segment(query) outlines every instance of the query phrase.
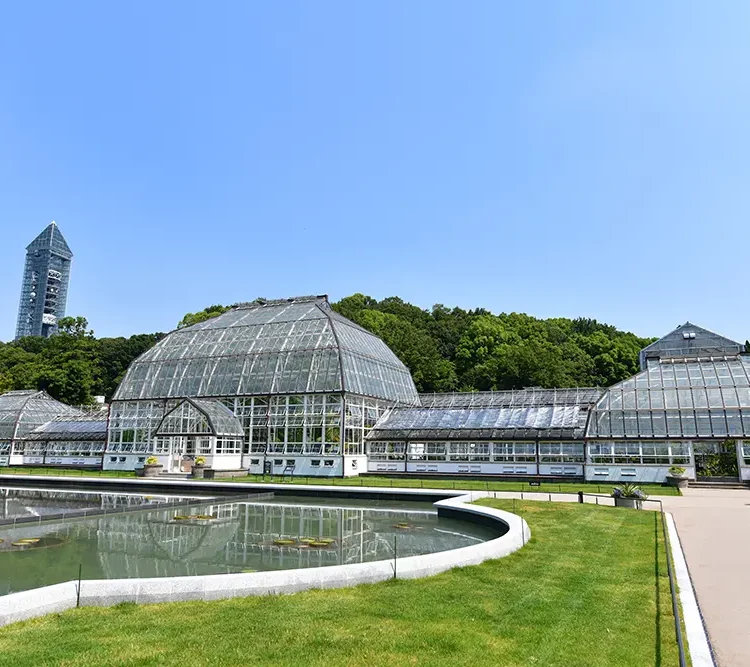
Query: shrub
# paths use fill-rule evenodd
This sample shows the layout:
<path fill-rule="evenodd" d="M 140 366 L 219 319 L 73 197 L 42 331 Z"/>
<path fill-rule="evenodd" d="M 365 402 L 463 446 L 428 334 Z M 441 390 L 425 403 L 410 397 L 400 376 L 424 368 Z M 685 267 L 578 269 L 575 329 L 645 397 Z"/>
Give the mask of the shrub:
<path fill-rule="evenodd" d="M 205 465 L 206 461 L 205 457 L 203 456 L 198 456 L 195 460 L 195 465 L 201 466 Z"/>
<path fill-rule="evenodd" d="M 675 476 L 682 476 L 686 471 L 687 470 L 683 467 L 677 466 L 671 466 L 668 471 L 670 475 Z"/>
<path fill-rule="evenodd" d="M 158 463 L 158 459 L 154 456 L 149 456 L 146 460 L 146 464 L 149 465 L 157 465 Z"/>
<path fill-rule="evenodd" d="M 614 488 L 611 495 L 616 498 L 633 498 L 643 500 L 647 498 L 647 496 L 637 485 L 626 483 Z"/>

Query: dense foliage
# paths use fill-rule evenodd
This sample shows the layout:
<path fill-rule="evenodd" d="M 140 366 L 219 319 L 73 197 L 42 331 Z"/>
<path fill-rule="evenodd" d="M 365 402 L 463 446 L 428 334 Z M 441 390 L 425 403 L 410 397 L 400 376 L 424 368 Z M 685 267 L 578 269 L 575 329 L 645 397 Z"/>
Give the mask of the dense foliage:
<path fill-rule="evenodd" d="M 593 320 L 556 318 L 544 320 L 517 313 L 494 315 L 485 309 L 467 310 L 436 305 L 428 312 L 394 297 L 377 301 L 361 294 L 355 294 L 332 305 L 338 312 L 380 336 L 409 368 L 420 391 L 513 389 L 534 386 L 548 387 L 607 386 L 627 377 L 638 371 L 638 352 L 654 339 L 641 338 Z"/>
<path fill-rule="evenodd" d="M 0 392 L 16 389 L 44 389 L 57 398 L 70 404 L 84 404 L 92 402 L 95 395 L 102 395 L 110 399 L 131 361 L 155 344 L 164 334 L 142 334 L 124 338 L 95 338 L 84 317 L 65 317 L 59 321 L 59 333 L 49 338 L 27 337 L 8 343 L 0 343 Z"/>
<path fill-rule="evenodd" d="M 418 389 L 424 392 L 438 391 L 507 389 L 529 387 L 608 386 L 638 371 L 638 351 L 651 341 L 590 319 L 540 319 L 517 313 L 495 315 L 484 309 L 466 310 L 436 305 L 430 310 L 421 309 L 395 297 L 378 300 L 361 294 L 355 294 L 332 304 L 335 310 L 382 338 L 411 371 Z M 95 338 L 85 319 L 79 317 L 60 320 L 60 333 L 49 339 L 31 337 L 0 345 L 0 391 L 28 388 L 43 388 L 56 397 L 70 403 L 87 403 L 98 393 L 110 398 L 131 361 L 158 341 L 165 334 L 146 334 L 123 338 Z M 177 327 L 189 326 L 224 313 L 230 306 L 213 305 L 199 312 L 185 314 Z"/>

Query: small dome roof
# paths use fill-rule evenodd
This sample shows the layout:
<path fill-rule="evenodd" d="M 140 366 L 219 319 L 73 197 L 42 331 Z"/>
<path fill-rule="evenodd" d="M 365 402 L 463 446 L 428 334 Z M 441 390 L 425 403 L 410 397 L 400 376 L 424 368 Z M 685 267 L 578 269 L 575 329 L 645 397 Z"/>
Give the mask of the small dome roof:
<path fill-rule="evenodd" d="M 68 405 L 56 400 L 44 391 L 28 390 L 20 390 L 3 393 L 0 397 L 0 441 L 8 441 L 25 436 L 38 427 L 60 416 L 69 416 L 82 415 L 82 412 Z"/>
<path fill-rule="evenodd" d="M 172 332 L 132 363 L 115 394 L 114 400 L 125 400 L 200 397 L 226 397 L 260 395 L 346 392 L 412 405 L 418 403 L 417 392 L 409 371 L 381 339 L 333 311 L 325 295 L 242 304 L 215 318 Z"/>

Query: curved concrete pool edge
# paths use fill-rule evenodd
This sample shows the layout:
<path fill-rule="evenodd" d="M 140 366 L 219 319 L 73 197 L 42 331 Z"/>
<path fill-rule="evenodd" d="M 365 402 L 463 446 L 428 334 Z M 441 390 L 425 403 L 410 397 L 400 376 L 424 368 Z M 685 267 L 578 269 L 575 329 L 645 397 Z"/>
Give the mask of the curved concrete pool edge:
<path fill-rule="evenodd" d="M 530 537 L 529 527 L 521 517 L 505 511 L 471 504 L 474 500 L 492 495 L 486 492 L 473 492 L 445 499 L 435 503 L 439 515 L 454 517 L 473 522 L 501 524 L 506 533 L 492 540 L 452 550 L 397 559 L 395 563 L 391 560 L 303 569 L 248 573 L 138 579 L 84 580 L 80 581 L 80 606 L 110 606 L 121 602 L 150 603 L 201 600 L 205 601 L 257 595 L 294 593 L 305 590 L 348 587 L 366 583 L 375 583 L 394 578 L 408 579 L 432 576 L 453 568 L 479 564 L 487 560 L 501 558 L 523 547 Z M 68 582 L 11 594 L 0 597 L 0 626 L 77 607 L 78 598 L 78 581 Z"/>

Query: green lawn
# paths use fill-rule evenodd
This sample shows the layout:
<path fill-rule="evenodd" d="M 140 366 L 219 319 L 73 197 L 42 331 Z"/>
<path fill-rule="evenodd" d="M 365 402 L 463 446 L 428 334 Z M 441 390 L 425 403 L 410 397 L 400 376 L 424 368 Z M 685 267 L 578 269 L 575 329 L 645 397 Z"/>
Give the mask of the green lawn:
<path fill-rule="evenodd" d="M 604 484 L 577 482 L 543 482 L 538 486 L 530 486 L 527 482 L 495 480 L 435 479 L 414 477 L 404 478 L 393 478 L 372 476 L 343 478 L 337 477 L 326 478 L 298 476 L 284 478 L 280 476 L 243 475 L 239 477 L 225 478 L 212 480 L 218 482 L 227 481 L 259 484 L 264 483 L 279 483 L 348 486 L 361 486 L 399 488 L 419 488 L 530 492 L 539 491 L 547 493 L 574 493 L 580 490 L 590 493 L 610 493 L 615 483 Z M 0 469 L 0 474 L 39 475 L 63 475 L 117 478 L 135 478 L 134 472 L 108 471 L 88 471 L 76 469 L 24 468 L 10 467 Z M 641 488 L 649 495 L 680 495 L 678 488 L 657 484 L 641 484 Z"/>
<path fill-rule="evenodd" d="M 662 533 L 659 513 L 573 504 L 486 500 L 483 504 L 515 511 L 527 518 L 533 537 L 525 547 L 509 557 L 419 580 L 389 582 L 346 589 L 201 603 L 179 603 L 144 606 L 126 604 L 111 608 L 84 608 L 0 628 L 0 663 L 17 667 L 45 665 L 88 666 L 177 665 L 181 667 L 232 665 L 390 666 L 611 667 L 643 667 L 678 664 Z"/>

